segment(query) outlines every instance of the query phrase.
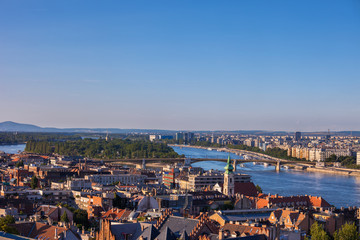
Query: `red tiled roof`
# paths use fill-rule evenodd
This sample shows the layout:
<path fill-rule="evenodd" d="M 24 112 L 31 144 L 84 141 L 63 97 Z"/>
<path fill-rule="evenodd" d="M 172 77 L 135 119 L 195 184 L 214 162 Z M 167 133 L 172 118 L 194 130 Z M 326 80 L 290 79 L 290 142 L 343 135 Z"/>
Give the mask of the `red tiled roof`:
<path fill-rule="evenodd" d="M 105 213 L 102 216 L 102 218 L 109 218 L 113 220 L 118 220 L 123 219 L 128 217 L 131 212 L 131 211 L 124 209 L 113 208 L 111 209 L 110 209 Z"/>
<path fill-rule="evenodd" d="M 311 196 L 310 198 L 310 202 L 312 206 L 317 207 L 331 207 L 331 205 L 325 200 L 321 197 Z"/>
<path fill-rule="evenodd" d="M 254 197 L 258 196 L 258 192 L 256 187 L 253 182 L 235 182 L 234 185 L 234 193 L 242 194 L 242 195 Z M 223 188 L 223 183 L 220 183 L 221 188 Z"/>
<path fill-rule="evenodd" d="M 264 195 L 260 195 L 259 193 L 259 197 L 255 199 L 257 207 L 258 208 L 263 208 L 267 207 L 268 204 L 273 205 L 278 205 L 279 207 L 294 206 L 303 206 L 322 207 L 331 207 L 331 205 L 325 200 L 321 197 L 307 196 L 293 196 L 287 197 L 271 195 L 272 196 Z"/>
<path fill-rule="evenodd" d="M 56 230 L 58 236 L 63 232 L 67 230 L 66 228 L 48 225 L 43 223 L 35 222 L 36 223 L 33 222 L 29 223 L 20 223 L 11 225 L 16 228 L 20 235 L 32 238 L 36 238 L 37 239 L 41 237 L 41 238 L 46 239 L 54 239 L 55 233 Z"/>

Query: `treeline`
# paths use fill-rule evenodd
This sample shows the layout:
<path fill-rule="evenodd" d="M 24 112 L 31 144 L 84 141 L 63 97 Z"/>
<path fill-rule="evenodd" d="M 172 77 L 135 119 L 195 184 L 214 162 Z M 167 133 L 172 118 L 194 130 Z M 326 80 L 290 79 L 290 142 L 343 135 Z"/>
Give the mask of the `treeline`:
<path fill-rule="evenodd" d="M 76 140 L 81 139 L 81 136 L 76 134 L 53 133 L 23 133 L 5 132 L 1 132 L 0 135 L 0 143 L 1 145 L 10 144 L 20 144 L 24 143 L 28 141 L 57 141 L 72 140 Z"/>
<path fill-rule="evenodd" d="M 163 143 L 154 143 L 147 141 L 132 141 L 128 139 L 115 139 L 107 141 L 103 139 L 85 139 L 81 140 L 60 142 L 46 141 L 31 141 L 27 142 L 25 150 L 27 152 L 42 154 L 52 154 L 54 153 L 62 155 L 75 156 L 79 156 L 95 158 L 110 159 L 120 159 L 143 158 L 173 158 L 180 157 L 172 148 Z"/>
<path fill-rule="evenodd" d="M 325 159 L 326 162 L 340 162 L 342 166 L 346 167 L 347 168 L 360 169 L 360 166 L 356 164 L 356 157 L 354 156 L 342 156 L 338 157 L 334 154 L 329 157 L 330 158 Z"/>

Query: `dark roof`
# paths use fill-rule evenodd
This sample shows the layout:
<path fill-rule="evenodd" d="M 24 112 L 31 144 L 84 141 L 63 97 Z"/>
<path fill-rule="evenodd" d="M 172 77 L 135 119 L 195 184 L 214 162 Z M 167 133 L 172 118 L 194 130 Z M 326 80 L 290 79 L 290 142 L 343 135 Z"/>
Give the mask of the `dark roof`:
<path fill-rule="evenodd" d="M 4 240 L 8 239 L 19 240 L 29 240 L 34 238 L 28 238 L 12 234 L 3 232 L 1 230 L 0 235 L 0 239 L 4 239 Z"/>
<path fill-rule="evenodd" d="M 253 182 L 235 182 L 234 185 L 234 193 L 242 194 L 246 196 L 258 197 L 258 191 L 256 187 Z M 218 184 L 223 188 L 223 183 Z"/>
<path fill-rule="evenodd" d="M 187 218 L 181 217 L 171 216 L 167 218 L 159 230 L 160 230 L 161 233 L 167 226 L 176 236 L 180 236 L 184 229 L 187 232 L 191 233 L 194 228 L 196 227 L 200 220 L 196 219 Z"/>
<path fill-rule="evenodd" d="M 142 232 L 143 233 L 139 236 L 138 240 L 141 237 L 143 237 L 144 240 L 153 240 L 159 235 L 159 231 L 152 225 L 148 227 Z"/>
<path fill-rule="evenodd" d="M 111 232 L 115 235 L 116 239 L 123 239 L 123 234 L 131 234 L 133 237 L 133 239 L 137 239 L 142 233 L 141 229 L 141 225 L 145 225 L 147 227 L 151 225 L 147 223 L 118 223 L 112 222 L 111 225 Z"/>
<path fill-rule="evenodd" d="M 239 238 L 239 239 L 244 240 L 267 240 L 267 237 L 265 235 L 261 234 L 259 235 L 255 235 L 243 237 Z"/>
<path fill-rule="evenodd" d="M 265 235 L 261 234 L 260 235 L 256 235 L 241 237 L 236 237 L 224 238 L 227 240 L 267 240 L 267 237 Z M 211 240 L 217 240 L 219 239 L 217 234 L 211 234 L 208 236 L 210 239 Z"/>
<path fill-rule="evenodd" d="M 172 231 L 167 227 L 156 237 L 156 240 L 175 240 L 177 239 Z"/>
<path fill-rule="evenodd" d="M 258 191 L 256 187 L 253 182 L 235 182 L 234 185 L 234 193 L 237 193 L 242 194 L 246 196 L 252 196 L 254 197 L 258 195 Z"/>
<path fill-rule="evenodd" d="M 182 240 L 189 240 L 189 237 L 186 231 L 187 230 L 183 230 L 181 233 L 181 235 L 179 239 Z"/>

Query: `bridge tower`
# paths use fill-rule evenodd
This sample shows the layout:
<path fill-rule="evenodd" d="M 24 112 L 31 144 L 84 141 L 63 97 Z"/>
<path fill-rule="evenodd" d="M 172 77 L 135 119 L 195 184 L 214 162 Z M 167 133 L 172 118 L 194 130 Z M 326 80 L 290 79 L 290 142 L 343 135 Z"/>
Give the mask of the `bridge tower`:
<path fill-rule="evenodd" d="M 231 162 L 230 154 L 229 154 L 227 162 L 227 164 L 224 169 L 225 169 L 224 178 L 223 193 L 228 196 L 230 196 L 234 195 L 234 177 L 233 166 Z"/>

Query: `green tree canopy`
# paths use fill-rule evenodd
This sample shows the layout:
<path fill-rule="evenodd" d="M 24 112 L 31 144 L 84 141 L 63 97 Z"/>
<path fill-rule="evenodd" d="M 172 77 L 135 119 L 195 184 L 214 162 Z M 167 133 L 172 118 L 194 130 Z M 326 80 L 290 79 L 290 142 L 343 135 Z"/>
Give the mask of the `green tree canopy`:
<path fill-rule="evenodd" d="M 121 159 L 144 158 L 176 158 L 180 156 L 170 147 L 163 143 L 154 143 L 149 141 L 137 140 L 132 141 L 128 139 L 123 140 L 121 139 L 115 139 L 107 141 L 100 139 L 82 139 L 84 140 L 65 141 L 61 142 L 57 141 L 28 141 L 26 145 L 25 151 L 40 154 L 51 154 L 56 153 L 62 155 L 88 157 L 106 159 Z"/>
<path fill-rule="evenodd" d="M 258 192 L 258 193 L 262 193 L 263 192 L 261 187 L 260 187 L 257 183 L 256 188 Z"/>
<path fill-rule="evenodd" d="M 357 231 L 357 229 L 355 223 L 351 224 L 349 223 L 345 223 L 339 230 L 334 233 L 334 240 L 358 240 L 360 239 L 360 235 Z"/>
<path fill-rule="evenodd" d="M 310 230 L 311 240 L 327 240 L 331 239 L 329 237 L 321 225 L 317 224 L 319 223 L 315 221 L 314 225 L 313 223 Z"/>
<path fill-rule="evenodd" d="M 12 216 L 8 215 L 4 217 L 1 217 L 0 220 L 0 230 L 9 233 L 14 234 L 18 234 L 18 231 L 13 227 L 8 225 L 16 223 L 15 222 L 15 218 Z"/>
<path fill-rule="evenodd" d="M 31 180 L 31 181 L 30 185 L 32 189 L 36 189 L 38 186 L 38 182 L 39 182 L 38 178 L 34 175 Z"/>
<path fill-rule="evenodd" d="M 65 210 L 60 219 L 61 223 L 62 222 L 68 223 L 69 221 L 66 211 Z"/>

